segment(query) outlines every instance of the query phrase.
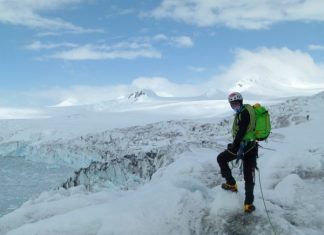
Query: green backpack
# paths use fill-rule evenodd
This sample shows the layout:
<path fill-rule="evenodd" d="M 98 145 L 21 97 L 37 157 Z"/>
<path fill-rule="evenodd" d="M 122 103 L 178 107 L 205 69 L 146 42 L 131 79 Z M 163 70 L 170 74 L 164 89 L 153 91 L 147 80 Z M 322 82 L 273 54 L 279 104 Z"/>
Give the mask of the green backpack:
<path fill-rule="evenodd" d="M 257 103 L 252 106 L 255 112 L 256 125 L 255 126 L 255 136 L 256 140 L 261 141 L 266 140 L 270 134 L 271 130 L 270 116 L 268 110 L 263 106 L 258 103 Z"/>

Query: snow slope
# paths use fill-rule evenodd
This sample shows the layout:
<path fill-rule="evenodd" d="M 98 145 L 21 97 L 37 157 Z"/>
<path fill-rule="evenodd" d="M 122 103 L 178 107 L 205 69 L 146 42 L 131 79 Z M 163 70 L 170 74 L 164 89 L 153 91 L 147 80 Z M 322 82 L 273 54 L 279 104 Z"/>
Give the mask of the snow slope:
<path fill-rule="evenodd" d="M 202 133 L 200 129 L 206 128 L 203 121 L 191 121 L 187 118 L 194 119 L 209 118 L 215 121 L 221 119 L 221 117 L 229 114 L 228 105 L 225 100 L 192 100 L 185 98 L 163 98 L 147 92 L 141 91 L 124 98 L 94 105 L 67 107 L 52 107 L 42 111 L 52 118 L 39 119 L 5 120 L 0 120 L 0 156 L 22 156 L 35 161 L 44 161 L 48 163 L 63 164 L 68 164 L 76 168 L 87 165 L 94 160 L 100 160 L 122 155 L 145 152 L 148 146 L 150 152 L 155 145 L 161 150 L 161 145 L 167 146 L 170 141 L 174 144 L 185 145 L 189 142 L 199 142 L 197 136 Z M 216 124 L 210 123 L 209 128 L 219 128 Z M 202 123 L 201 127 L 195 127 L 198 122 Z M 229 128 L 223 128 L 226 133 Z M 192 136 L 190 140 L 185 137 Z M 192 131 L 194 126 L 196 131 Z"/>
<path fill-rule="evenodd" d="M 6 147 L 8 143 L 1 145 L 2 154 L 11 153 L 19 154 L 37 159 L 42 156 L 44 161 L 51 160 L 85 166 L 94 160 L 98 163 L 93 164 L 79 180 L 79 186 L 45 192 L 38 197 L 30 200 L 17 210 L 0 218 L 0 234 L 46 234 L 50 235 L 79 234 L 216 234 L 271 234 L 272 232 L 264 210 L 258 177 L 256 178 L 255 199 L 256 211 L 251 215 L 244 215 L 242 211 L 244 196 L 244 184 L 238 170 L 234 168 L 234 176 L 238 179 L 239 193 L 235 194 L 222 191 L 219 185 L 222 181 L 216 161 L 216 157 L 230 138 L 229 130 L 231 116 L 222 116 L 208 120 L 189 120 L 162 122 L 141 126 L 120 128 L 82 136 L 78 138 L 63 139 L 34 137 L 14 133 L 10 138 L 19 146 L 26 145 L 22 148 Z M 302 234 L 319 235 L 324 233 L 324 187 L 324 147 L 322 118 L 324 111 L 324 92 L 314 96 L 291 99 L 279 104 L 269 106 L 274 129 L 268 143 L 260 144 L 275 151 L 260 148 L 260 157 L 258 161 L 265 201 L 277 234 Z M 107 167 L 108 172 L 118 172 L 104 177 L 100 163 L 112 166 L 114 160 L 119 158 L 118 169 Z M 125 174 L 117 174 L 125 170 Z M 109 153 L 102 154 L 109 149 Z M 133 157 L 128 156 L 133 153 Z"/>

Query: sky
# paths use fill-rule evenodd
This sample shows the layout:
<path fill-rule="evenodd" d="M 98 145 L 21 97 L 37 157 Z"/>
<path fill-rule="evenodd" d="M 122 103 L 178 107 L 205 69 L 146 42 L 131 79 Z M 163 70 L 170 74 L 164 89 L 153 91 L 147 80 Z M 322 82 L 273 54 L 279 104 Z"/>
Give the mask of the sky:
<path fill-rule="evenodd" d="M 50 106 L 69 100 L 74 100 L 76 104 L 87 104 L 115 98 L 139 89 L 150 89 L 162 96 L 197 96 L 217 93 L 217 90 L 229 91 L 238 80 L 268 78 L 279 83 L 287 79 L 285 85 L 297 84 L 296 89 L 324 83 L 324 2 L 320 0 L 240 0 L 236 1 L 188 0 L 140 0 L 136 1 L 114 0 L 0 0 L 0 107 L 31 106 Z"/>

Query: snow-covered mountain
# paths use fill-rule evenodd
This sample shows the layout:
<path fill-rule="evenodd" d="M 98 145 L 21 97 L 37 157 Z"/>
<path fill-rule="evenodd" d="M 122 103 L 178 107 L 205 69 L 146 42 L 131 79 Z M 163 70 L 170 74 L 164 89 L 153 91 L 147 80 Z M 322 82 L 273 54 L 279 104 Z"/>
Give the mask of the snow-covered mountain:
<path fill-rule="evenodd" d="M 98 112 L 93 117 L 91 113 L 77 112 L 51 120 L 45 120 L 35 123 L 31 120 L 1 121 L 4 131 L 1 135 L 1 155 L 23 156 L 34 161 L 44 161 L 59 164 L 67 164 L 76 168 L 75 174 L 62 183 L 63 188 L 46 192 L 27 202 L 20 208 L 13 212 L 0 218 L 0 234 L 161 234 L 271 234 L 272 230 L 263 207 L 260 186 L 256 186 L 255 192 L 257 209 L 253 215 L 243 215 L 244 184 L 238 170 L 234 169 L 235 175 L 239 181 L 239 194 L 233 194 L 222 191 L 219 185 L 222 181 L 216 161 L 216 157 L 230 139 L 230 127 L 232 118 L 229 112 L 222 111 L 227 104 L 223 101 L 219 102 L 201 101 L 197 103 L 187 101 L 184 105 L 192 105 L 187 114 L 198 107 L 201 113 L 194 115 L 195 119 L 181 119 L 170 121 L 161 120 L 152 123 L 153 118 L 136 126 L 121 125 L 118 129 L 102 125 L 100 129 L 99 115 L 106 117 L 112 113 Z M 273 130 L 268 143 L 260 144 L 275 151 L 260 148 L 259 165 L 265 201 L 277 234 L 323 234 L 324 228 L 323 198 L 324 142 L 320 135 L 323 131 L 322 119 L 324 111 L 324 92 L 314 96 L 293 98 L 274 104 L 267 104 L 271 114 Z M 64 128 L 69 126 L 67 120 L 84 130 L 77 132 L 56 128 L 65 122 Z M 88 128 L 83 126 L 84 120 L 90 118 L 99 125 L 90 133 Z M 215 107 L 213 115 L 203 119 L 205 113 L 212 112 Z M 43 128 L 49 125 L 54 125 L 53 129 Z M 130 111 L 123 113 L 133 118 Z M 178 101 L 175 110 L 181 107 Z M 168 103 L 167 108 L 171 108 L 173 103 Z"/>
<path fill-rule="evenodd" d="M 158 95 L 151 90 L 145 89 L 144 90 L 136 91 L 135 92 L 128 95 L 127 99 L 133 102 L 137 102 L 142 101 L 146 99 L 157 99 L 161 97 L 157 96 Z"/>

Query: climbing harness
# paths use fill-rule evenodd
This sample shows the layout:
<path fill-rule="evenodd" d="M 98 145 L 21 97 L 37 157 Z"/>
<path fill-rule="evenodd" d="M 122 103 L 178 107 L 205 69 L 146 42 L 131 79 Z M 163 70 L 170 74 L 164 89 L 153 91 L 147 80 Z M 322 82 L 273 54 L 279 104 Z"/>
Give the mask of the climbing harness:
<path fill-rule="evenodd" d="M 240 145 L 240 147 L 237 153 L 237 159 L 236 157 L 235 163 L 233 163 L 234 161 L 232 161 L 230 162 L 232 167 L 231 169 L 235 168 L 239 168 L 240 171 L 240 175 L 244 174 L 243 173 L 243 160 L 245 153 L 244 154 L 244 149 L 246 146 L 246 145 L 243 141 Z"/>

